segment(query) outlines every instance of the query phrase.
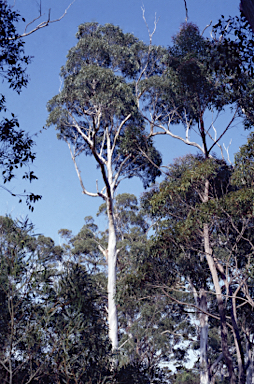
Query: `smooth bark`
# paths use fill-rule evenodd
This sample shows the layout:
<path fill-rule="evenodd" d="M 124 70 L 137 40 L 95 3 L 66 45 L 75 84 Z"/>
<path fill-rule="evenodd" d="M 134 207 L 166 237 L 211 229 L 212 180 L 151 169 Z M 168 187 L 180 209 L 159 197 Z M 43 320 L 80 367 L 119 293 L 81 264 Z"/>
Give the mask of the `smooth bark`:
<path fill-rule="evenodd" d="M 226 322 L 226 318 L 222 294 L 217 270 L 215 262 L 212 254 L 212 250 L 210 242 L 209 227 L 208 223 L 203 223 L 203 234 L 205 254 L 206 258 L 211 274 L 213 282 L 215 289 L 220 318 L 221 328 L 221 344 L 223 356 L 228 370 L 229 376 L 230 384 L 236 384 L 236 378 L 234 373 L 233 364 L 232 358 L 229 351 L 227 337 L 228 335 Z M 205 180 L 205 187 L 203 197 L 203 201 L 204 203 L 208 202 L 209 198 L 209 180 Z"/>
<path fill-rule="evenodd" d="M 109 337 L 112 344 L 112 349 L 114 353 L 118 348 L 118 328 L 117 309 L 115 301 L 116 287 L 116 264 L 117 260 L 116 243 L 116 233 L 112 208 L 113 204 L 112 199 L 108 198 L 108 203 L 107 201 L 108 209 L 108 218 L 109 224 L 108 229 L 109 233 L 108 238 L 108 250 L 107 254 L 108 258 L 107 263 L 108 261 L 108 315 L 109 333 Z"/>

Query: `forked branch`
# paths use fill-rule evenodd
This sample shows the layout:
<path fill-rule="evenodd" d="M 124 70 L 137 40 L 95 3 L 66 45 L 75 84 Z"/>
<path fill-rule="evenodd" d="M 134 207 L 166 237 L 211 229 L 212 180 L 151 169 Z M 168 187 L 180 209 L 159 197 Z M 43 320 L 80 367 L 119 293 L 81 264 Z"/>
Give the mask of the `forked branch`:
<path fill-rule="evenodd" d="M 28 36 L 37 31 L 43 28 L 48 26 L 48 25 L 59 21 L 62 20 L 67 13 L 68 10 L 75 1 L 76 0 L 73 0 L 65 10 L 63 14 L 58 18 L 53 20 L 51 20 L 51 9 L 48 10 L 48 15 L 47 20 L 43 21 L 31 30 L 29 31 L 27 31 L 28 27 L 30 26 L 38 20 L 43 16 L 46 14 L 42 14 L 41 7 L 41 1 L 40 3 L 39 12 L 39 16 L 35 18 L 30 22 L 27 24 L 23 33 L 16 38 L 22 38 Z"/>

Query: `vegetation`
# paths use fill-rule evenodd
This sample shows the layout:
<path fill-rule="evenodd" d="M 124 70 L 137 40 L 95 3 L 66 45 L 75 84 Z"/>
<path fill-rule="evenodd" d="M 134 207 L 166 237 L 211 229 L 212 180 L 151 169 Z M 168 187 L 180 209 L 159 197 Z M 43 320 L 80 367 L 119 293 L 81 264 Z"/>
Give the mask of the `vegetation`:
<path fill-rule="evenodd" d="M 51 238 L 33 234 L 33 227 L 27 219 L 23 222 L 0 216 L 0 380 L 6 384 L 123 384 L 127 383 L 162 384 L 198 383 L 203 384 L 253 384 L 253 356 L 254 352 L 253 337 L 254 244 L 253 181 L 253 132 L 235 157 L 235 163 L 230 166 L 224 158 L 220 140 L 236 120 L 240 120 L 245 128 L 252 128 L 253 119 L 253 40 L 248 38 L 248 26 L 242 18 L 225 22 L 220 20 L 214 28 L 214 37 L 205 39 L 196 25 L 186 22 L 174 38 L 172 46 L 168 48 L 146 44 L 112 24 L 85 23 L 79 26 L 76 46 L 69 51 L 66 63 L 61 70 L 63 89 L 47 103 L 49 114 L 47 125 L 56 127 L 58 138 L 67 144 L 84 194 L 103 199 L 97 215 L 104 215 L 109 223 L 105 231 L 100 231 L 94 217 L 86 217 L 84 225 L 76 235 L 68 229 L 59 229 L 64 245 L 56 246 Z M 1 11 L 4 16 L 2 25 L 0 73 L 18 93 L 27 83 L 26 68 L 30 60 L 24 53 L 24 44 L 14 25 L 21 16 L 0 0 Z M 15 169 L 33 161 L 32 140 L 20 130 L 13 114 L 11 119 L 5 118 L 0 125 L 0 141 L 3 146 L 0 157 L 4 182 L 12 180 Z M 153 137 L 161 135 L 196 148 L 199 153 L 180 157 L 166 167 L 164 180 L 154 185 L 156 177 L 161 175 L 162 157 L 154 145 Z M 91 156 L 101 173 L 101 180 L 95 182 L 95 192 L 88 191 L 77 161 L 79 157 L 85 161 L 86 156 Z M 133 194 L 117 194 L 117 188 L 122 179 L 140 177 L 146 190 L 139 201 Z M 218 133 L 214 127 L 217 117 L 228 109 L 231 113 L 228 123 Z M 6 113 L 5 96 L 1 95 L 0 112 Z M 28 203 L 36 201 L 40 196 L 28 195 Z M 23 176 L 31 181 L 35 177 L 32 172 Z M 191 140 L 191 133 L 196 130 L 196 141 Z M 222 156 L 218 157 L 214 152 L 217 146 Z M 193 368 L 187 365 L 192 360 Z"/>
<path fill-rule="evenodd" d="M 24 54 L 24 41 L 20 39 L 15 26 L 20 19 L 19 13 L 12 11 L 11 7 L 7 4 L 5 0 L 0 0 L 1 25 L 0 48 L 0 75 L 3 81 L 7 81 L 10 88 L 19 93 L 21 92 L 22 88 L 27 86 L 28 80 L 26 73 L 26 68 L 32 59 Z M 0 97 L 0 111 L 3 115 L 0 124 L 0 164 L 2 171 L 2 176 L 4 184 L 13 178 L 17 169 L 34 161 L 35 157 L 33 150 L 34 142 L 25 131 L 20 129 L 18 121 L 13 113 L 8 117 L 5 97 L 1 92 Z M 33 210 L 32 202 L 33 203 L 42 197 L 32 193 L 28 194 L 25 193 L 26 201 L 30 209 Z M 23 178 L 31 181 L 37 178 L 32 170 L 23 174 Z M 22 195 L 19 195 L 21 202 L 22 200 Z M 13 192 L 12 196 L 16 196 Z"/>

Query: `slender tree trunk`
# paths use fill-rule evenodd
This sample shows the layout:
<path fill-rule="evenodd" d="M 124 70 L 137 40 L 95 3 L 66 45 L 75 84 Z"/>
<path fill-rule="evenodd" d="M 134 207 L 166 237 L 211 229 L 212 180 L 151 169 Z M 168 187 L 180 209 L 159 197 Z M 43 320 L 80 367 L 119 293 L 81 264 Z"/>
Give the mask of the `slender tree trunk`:
<path fill-rule="evenodd" d="M 117 260 L 116 243 L 116 231 L 114 222 L 113 209 L 113 203 L 112 198 L 108 197 L 107 202 L 107 209 L 109 225 L 108 230 L 109 231 L 108 238 L 108 250 L 107 254 L 108 258 L 107 263 L 108 261 L 108 315 L 109 333 L 109 337 L 112 344 L 112 350 L 113 352 L 117 351 L 118 347 L 118 327 L 117 310 L 115 301 L 116 287 L 116 264 Z"/>
<path fill-rule="evenodd" d="M 236 378 L 234 373 L 233 364 L 232 358 L 229 351 L 227 337 L 228 333 L 227 331 L 226 318 L 222 294 L 215 262 L 212 253 L 212 249 L 210 243 L 210 239 L 208 222 L 203 225 L 203 234 L 205 254 L 206 258 L 212 277 L 213 282 L 215 289 L 220 318 L 221 328 L 221 341 L 222 351 L 229 375 L 229 384 L 236 384 Z M 203 203 L 208 202 L 209 198 L 209 180 L 205 180 L 205 188 L 203 198 Z"/>
<path fill-rule="evenodd" d="M 208 369 L 207 349 L 208 341 L 208 317 L 203 311 L 207 312 L 207 303 L 206 294 L 204 289 L 200 289 L 199 302 L 199 306 L 201 310 L 201 312 L 199 316 L 200 320 L 200 384 L 210 384 L 210 381 Z"/>

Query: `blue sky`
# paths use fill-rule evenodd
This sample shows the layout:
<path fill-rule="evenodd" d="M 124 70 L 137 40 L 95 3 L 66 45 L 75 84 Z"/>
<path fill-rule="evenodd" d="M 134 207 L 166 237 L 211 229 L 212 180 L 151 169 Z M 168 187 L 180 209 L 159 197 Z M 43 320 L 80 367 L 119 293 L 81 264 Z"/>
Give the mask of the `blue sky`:
<path fill-rule="evenodd" d="M 69 49 L 76 44 L 75 34 L 79 24 L 91 21 L 96 21 L 102 24 L 111 23 L 118 25 L 126 32 L 130 32 L 140 39 L 148 43 L 148 32 L 142 17 L 141 5 L 144 5 L 146 18 L 149 26 L 152 30 L 155 14 L 160 18 L 152 43 L 166 46 L 170 45 L 172 36 L 178 32 L 180 25 L 185 19 L 184 0 L 117 0 L 76 0 L 69 9 L 65 17 L 59 22 L 53 24 L 25 38 L 25 53 L 34 57 L 28 68 L 30 80 L 27 88 L 22 91 L 21 95 L 17 95 L 2 83 L 2 90 L 6 96 L 8 109 L 18 117 L 20 123 L 20 127 L 31 134 L 36 142 L 35 150 L 38 155 L 32 168 L 39 179 L 30 185 L 25 185 L 17 178 L 7 186 L 16 193 L 21 192 L 25 188 L 43 196 L 42 200 L 35 204 L 35 209 L 33 213 L 29 212 L 24 202 L 20 204 L 4 190 L 0 190 L 0 211 L 2 215 L 9 214 L 13 217 L 24 218 L 27 214 L 35 226 L 35 233 L 41 233 L 54 239 L 58 245 L 59 239 L 57 232 L 61 228 L 67 228 L 72 230 L 74 234 L 80 230 L 84 223 L 84 217 L 90 215 L 95 217 L 98 207 L 103 202 L 98 198 L 94 198 L 82 195 L 78 179 L 66 144 L 57 140 L 54 128 L 42 130 L 47 118 L 46 103 L 59 91 L 60 83 L 59 73 L 61 66 L 65 64 L 66 56 Z M 214 25 L 221 15 L 233 16 L 239 13 L 239 0 L 187 0 L 190 21 L 197 24 L 201 31 L 212 20 Z M 168 164 L 175 158 L 189 152 L 190 148 L 170 138 L 156 140 L 159 149 L 163 155 L 163 164 Z M 232 162 L 235 153 L 241 145 L 245 143 L 248 135 L 239 125 L 230 131 L 224 140 L 226 147 L 232 138 L 232 144 L 229 150 Z M 51 8 L 51 19 L 58 18 L 68 6 L 71 0 L 42 0 L 42 10 L 45 14 L 40 21 L 47 19 L 48 8 Z M 80 164 L 87 189 L 95 192 L 97 173 L 91 158 L 83 158 Z M 16 0 L 14 9 L 19 10 L 22 16 L 29 22 L 38 16 L 38 0 Z M 143 190 L 140 180 L 136 179 L 122 184 L 119 191 L 133 193 L 139 196 Z M 106 221 L 102 218 L 98 218 L 97 222 L 103 230 L 106 226 Z M 228 119 L 227 115 L 218 124 L 224 125 Z M 24 29 L 25 24 L 19 26 L 21 33 Z M 9 0 L 9 4 L 13 4 L 14 0 Z"/>

